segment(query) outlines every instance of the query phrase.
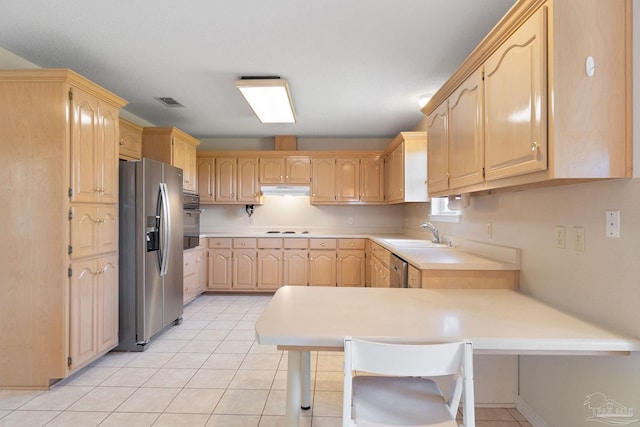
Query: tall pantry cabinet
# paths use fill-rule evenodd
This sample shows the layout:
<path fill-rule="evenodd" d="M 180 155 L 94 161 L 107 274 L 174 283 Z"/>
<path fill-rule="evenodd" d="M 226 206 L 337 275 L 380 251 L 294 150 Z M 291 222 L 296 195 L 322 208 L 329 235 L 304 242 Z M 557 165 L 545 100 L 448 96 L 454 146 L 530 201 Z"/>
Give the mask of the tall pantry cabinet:
<path fill-rule="evenodd" d="M 0 199 L 4 205 L 0 215 L 0 327 L 3 332 L 0 344 L 0 388 L 47 388 L 58 380 L 81 368 L 116 346 L 118 342 L 118 169 L 119 110 L 127 102 L 70 70 L 60 69 L 32 69 L 28 70 L 0 70 L 0 150 Z"/>

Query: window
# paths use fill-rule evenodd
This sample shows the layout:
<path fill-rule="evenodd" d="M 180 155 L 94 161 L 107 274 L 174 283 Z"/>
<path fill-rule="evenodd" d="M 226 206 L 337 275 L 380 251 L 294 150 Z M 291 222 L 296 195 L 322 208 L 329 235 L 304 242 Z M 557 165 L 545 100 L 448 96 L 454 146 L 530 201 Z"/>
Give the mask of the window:
<path fill-rule="evenodd" d="M 460 222 L 461 212 L 460 210 L 453 210 L 449 209 L 449 197 L 436 197 L 431 199 L 431 208 L 430 219 L 431 221 L 450 222 Z"/>

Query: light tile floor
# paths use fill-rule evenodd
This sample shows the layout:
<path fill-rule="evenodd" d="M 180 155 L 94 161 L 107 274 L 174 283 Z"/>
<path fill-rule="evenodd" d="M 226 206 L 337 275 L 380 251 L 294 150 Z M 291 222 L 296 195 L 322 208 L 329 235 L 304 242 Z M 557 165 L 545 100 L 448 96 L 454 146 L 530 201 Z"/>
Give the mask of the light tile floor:
<path fill-rule="evenodd" d="M 243 295 L 202 295 L 184 308 L 184 323 L 165 331 L 150 343 L 148 349 L 141 353 L 110 353 L 46 391 L 22 391 L 0 390 L 0 427 L 64 426 L 68 427 L 113 426 L 142 427 L 146 426 L 267 427 L 282 427 L 285 408 L 285 398 L 287 355 L 273 347 L 255 343 L 254 324 L 269 300 L 269 296 Z M 312 408 L 301 416 L 301 427 L 341 427 L 342 387 L 342 353 L 314 352 L 312 356 Z M 496 409 L 476 408 L 477 427 L 532 427 L 515 409 Z"/>

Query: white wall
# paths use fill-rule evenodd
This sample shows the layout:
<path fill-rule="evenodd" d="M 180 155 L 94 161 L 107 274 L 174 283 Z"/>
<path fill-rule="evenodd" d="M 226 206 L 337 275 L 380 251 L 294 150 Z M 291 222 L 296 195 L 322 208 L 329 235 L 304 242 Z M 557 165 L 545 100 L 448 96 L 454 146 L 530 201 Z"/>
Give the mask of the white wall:
<path fill-rule="evenodd" d="M 444 233 L 499 244 L 522 248 L 521 291 L 578 316 L 624 334 L 640 338 L 640 178 L 472 197 L 470 207 L 464 210 L 461 224 L 437 224 Z M 640 353 L 628 357 L 614 356 L 587 357 L 583 356 L 520 356 L 520 373 L 519 392 L 522 410 L 538 417 L 530 420 L 536 426 L 573 427 L 601 424 L 586 421 L 592 412 L 583 404 L 588 394 L 602 392 L 610 399 L 635 410 L 636 418 L 640 418 Z M 640 99 L 640 30 L 634 34 L 634 159 L 636 176 L 640 176 Z M 605 238 L 605 213 L 607 209 L 621 209 L 621 239 Z M 427 216 L 428 204 L 405 206 L 405 227 L 416 232 L 417 222 Z M 573 250 L 574 226 L 586 227 L 586 250 L 581 252 Z M 554 248 L 554 230 L 557 225 L 565 225 L 567 233 L 567 249 Z M 634 0 L 634 29 L 640 29 L 640 3 Z M 492 222 L 493 238 L 486 236 L 486 222 Z"/>

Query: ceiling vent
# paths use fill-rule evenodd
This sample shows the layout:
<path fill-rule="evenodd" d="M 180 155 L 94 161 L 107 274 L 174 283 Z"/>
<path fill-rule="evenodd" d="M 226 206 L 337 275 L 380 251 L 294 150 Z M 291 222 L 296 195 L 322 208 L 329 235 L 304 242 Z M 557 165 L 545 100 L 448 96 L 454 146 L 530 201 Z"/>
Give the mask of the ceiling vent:
<path fill-rule="evenodd" d="M 175 108 L 184 107 L 184 105 L 183 105 L 173 98 L 171 97 L 155 97 L 154 99 L 158 100 L 160 102 L 164 105 L 168 107 Z"/>

